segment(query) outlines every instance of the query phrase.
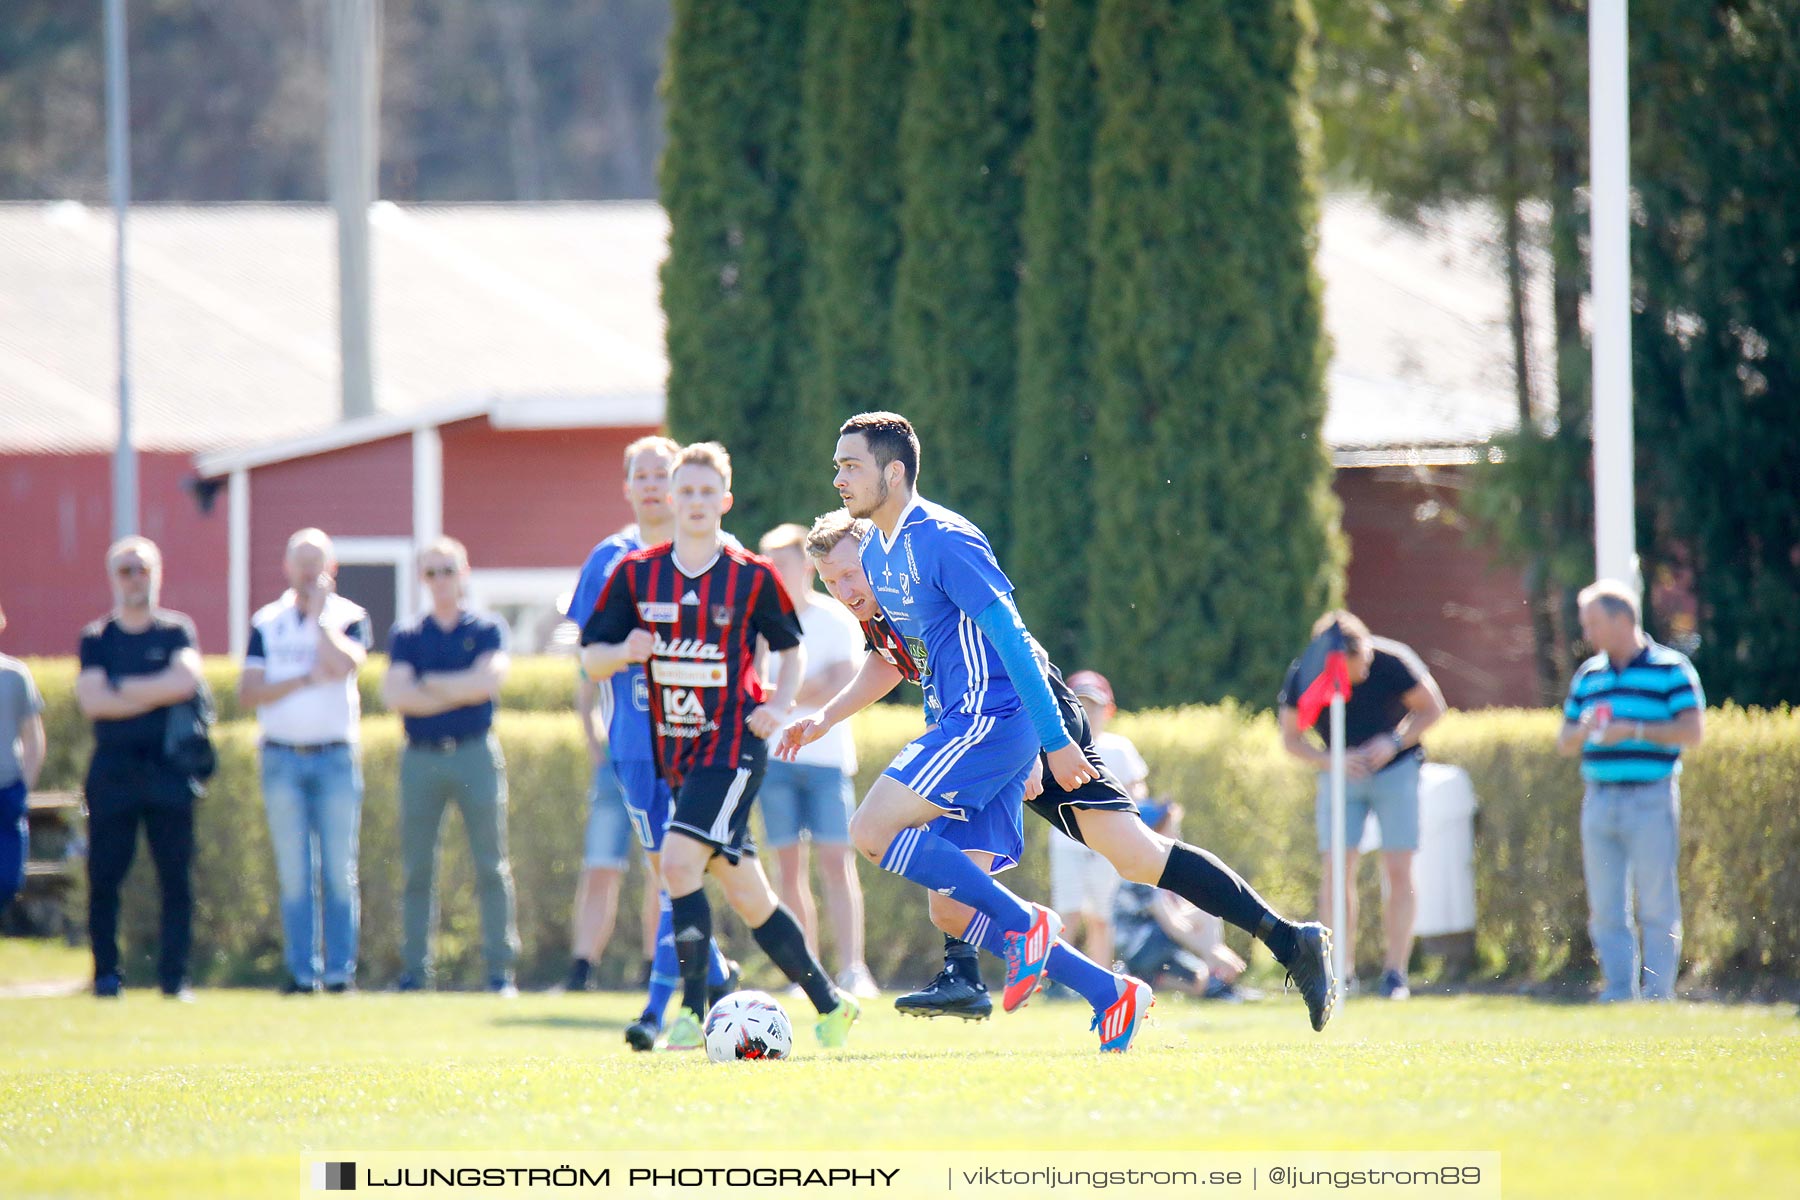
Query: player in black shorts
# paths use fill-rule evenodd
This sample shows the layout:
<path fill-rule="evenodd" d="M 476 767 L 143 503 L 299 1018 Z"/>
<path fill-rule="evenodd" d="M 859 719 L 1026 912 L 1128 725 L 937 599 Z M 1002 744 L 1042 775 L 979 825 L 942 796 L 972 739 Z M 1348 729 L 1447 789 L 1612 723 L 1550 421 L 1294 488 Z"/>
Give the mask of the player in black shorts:
<path fill-rule="evenodd" d="M 1126 880 L 1162 887 L 1264 941 L 1301 991 L 1314 1030 L 1322 1030 L 1332 1013 L 1335 996 L 1328 929 L 1316 922 L 1295 923 L 1278 914 L 1240 877 L 1207 850 L 1165 837 L 1145 825 L 1124 786 L 1110 773 L 1095 748 L 1085 712 L 1047 656 L 1043 661 L 1067 731 L 1096 770 L 1097 777 L 1071 792 L 1063 789 L 1048 770 L 1027 784 L 1027 807 L 1061 831 L 1104 856 Z M 861 622 L 870 649 L 894 667 L 896 685 L 903 677 L 929 687 L 903 640 L 880 609 L 856 551 L 860 532 L 848 512 L 839 509 L 816 520 L 805 544 L 827 589 Z M 900 1011 L 922 1016 L 952 1015 L 977 1020 L 990 1016 L 992 1003 L 980 978 L 974 946 L 946 934 L 946 967 L 930 985 L 895 1002 Z"/>
<path fill-rule="evenodd" d="M 806 945 L 800 924 L 778 901 L 756 857 L 748 832 L 750 813 L 766 766 L 767 742 L 791 710 L 804 672 L 801 626 L 771 563 L 723 541 L 719 522 L 730 505 L 731 465 L 723 446 L 709 443 L 685 447 L 669 470 L 677 523 L 675 541 L 629 553 L 620 560 L 582 631 L 583 665 L 591 679 L 605 680 L 629 662 L 647 662 L 651 722 L 658 769 L 675 797 L 660 866 L 671 901 L 674 936 L 683 984 L 683 1006 L 668 1034 L 669 1049 L 695 1049 L 703 1045 L 700 1023 L 705 1014 L 713 916 L 702 884 L 711 873 L 770 959 L 805 992 L 820 1014 L 815 1029 L 822 1045 L 842 1046 L 860 1009 L 853 997 L 840 993 Z M 758 637 L 776 653 L 776 690 L 766 696 L 754 662 Z"/>

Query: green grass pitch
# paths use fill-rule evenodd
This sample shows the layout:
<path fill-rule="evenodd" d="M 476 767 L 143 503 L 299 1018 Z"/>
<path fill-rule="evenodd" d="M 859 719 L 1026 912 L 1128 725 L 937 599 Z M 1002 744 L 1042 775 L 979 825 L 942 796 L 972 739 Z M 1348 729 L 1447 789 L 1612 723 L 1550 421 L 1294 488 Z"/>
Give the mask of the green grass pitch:
<path fill-rule="evenodd" d="M 1800 1024 L 1791 1008 L 1688 1005 L 1605 1009 L 1486 997 L 1420 998 L 1399 1005 L 1354 998 L 1324 1035 L 1312 1035 L 1295 996 L 1238 1006 L 1164 1000 L 1129 1056 L 1098 1056 L 1083 1006 L 1044 1002 L 980 1025 L 900 1018 L 886 1000 L 871 1002 L 849 1049 L 825 1052 L 814 1046 L 804 1000 L 784 1000 L 797 1021 L 797 1060 L 716 1067 L 697 1055 L 632 1055 L 620 1039 L 638 999 L 628 995 L 383 995 L 286 999 L 258 991 L 202 991 L 195 1005 L 173 1004 L 142 988 L 115 1004 L 80 996 L 0 998 L 0 1174 L 7 1196 L 290 1196 L 304 1149 L 594 1150 L 656 1148 L 1090 1148 L 1499 1150 L 1506 1196 L 1800 1195 Z"/>

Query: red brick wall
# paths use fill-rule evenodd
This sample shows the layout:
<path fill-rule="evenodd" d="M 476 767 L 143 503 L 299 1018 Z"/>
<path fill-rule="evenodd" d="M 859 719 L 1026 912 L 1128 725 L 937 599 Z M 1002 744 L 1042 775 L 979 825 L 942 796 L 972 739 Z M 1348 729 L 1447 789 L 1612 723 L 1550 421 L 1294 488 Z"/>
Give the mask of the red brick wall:
<path fill-rule="evenodd" d="M 70 455 L 0 454 L 0 605 L 7 613 L 8 627 L 0 637 L 0 651 L 16 655 L 69 655 L 75 652 L 81 627 L 110 608 L 111 596 L 103 560 L 112 535 L 111 456 L 92 453 Z M 194 474 L 189 454 L 143 452 L 138 457 L 141 531 L 160 545 L 166 562 L 162 604 L 189 614 L 197 624 L 203 650 L 222 654 L 227 648 L 225 498 L 222 491 L 210 515 L 201 515 L 193 495 L 182 484 Z"/>
<path fill-rule="evenodd" d="M 1377 634 L 1410 644 L 1427 662 L 1451 705 L 1462 709 L 1501 705 L 1533 706 L 1538 702 L 1531 662 L 1531 636 L 1525 591 L 1519 570 L 1496 564 L 1488 551 L 1473 544 L 1459 526 L 1457 499 L 1463 480 L 1457 469 L 1349 468 L 1337 471 L 1335 488 L 1344 506 L 1344 527 L 1351 546 L 1346 604 Z"/>
<path fill-rule="evenodd" d="M 250 612 L 279 596 L 286 587 L 283 564 L 287 539 L 298 529 L 315 525 L 333 536 L 412 536 L 412 439 L 408 434 L 295 460 L 267 465 L 250 471 Z M 223 513 L 226 503 L 223 491 L 217 508 Z"/>
<path fill-rule="evenodd" d="M 650 428 L 497 431 L 480 417 L 442 428 L 444 472 L 444 530 L 466 543 L 475 568 L 579 567 L 594 543 L 632 521 L 632 514 L 623 497 L 622 452 L 633 439 L 656 431 Z"/>

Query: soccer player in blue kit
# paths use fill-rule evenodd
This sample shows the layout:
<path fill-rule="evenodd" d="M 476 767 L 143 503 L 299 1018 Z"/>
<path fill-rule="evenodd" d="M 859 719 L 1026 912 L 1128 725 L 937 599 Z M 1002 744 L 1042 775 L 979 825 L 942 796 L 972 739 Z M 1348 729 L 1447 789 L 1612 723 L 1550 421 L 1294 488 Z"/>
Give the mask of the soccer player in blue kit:
<path fill-rule="evenodd" d="M 1334 1000 L 1329 931 L 1316 922 L 1296 923 L 1276 912 L 1232 869 L 1206 850 L 1153 831 L 1144 822 L 1126 787 L 1105 768 L 1082 707 L 1046 655 L 1041 661 L 1067 730 L 1099 772 L 1099 777 L 1070 793 L 1052 779 L 1027 780 L 1026 807 L 1064 833 L 1100 853 L 1125 879 L 1162 888 L 1252 934 L 1267 945 L 1298 986 L 1315 1030 L 1322 1030 L 1331 1015 Z M 933 709 L 932 681 L 920 675 L 906 643 L 881 608 L 861 563 L 861 544 L 868 526 L 840 508 L 815 520 L 805 546 L 829 592 L 859 620 L 872 655 L 888 662 L 889 687 L 905 678 L 922 685 Z M 977 948 L 958 937 L 970 923 L 970 909 L 935 893 L 931 897 L 932 921 L 946 933 L 946 964 L 927 988 L 896 1000 L 896 1009 L 920 1016 L 954 1015 L 965 1019 L 986 1019 L 992 1006 L 975 961 Z"/>
<path fill-rule="evenodd" d="M 607 727 L 608 765 L 622 791 L 633 830 L 645 851 L 658 894 L 660 911 L 646 1005 L 638 1020 L 626 1029 L 625 1040 L 634 1050 L 647 1051 L 654 1048 L 670 998 L 681 984 L 669 895 L 661 886 L 660 858 L 671 811 L 669 784 L 658 775 L 652 741 L 648 679 L 643 664 L 633 663 L 599 684 Z M 667 437 L 647 436 L 634 441 L 624 450 L 625 496 L 638 523 L 604 539 L 594 547 L 583 566 L 566 615 L 580 627 L 589 618 L 617 564 L 626 554 L 675 540 L 676 522 L 670 495 L 670 468 L 681 446 Z M 721 994 L 736 989 L 738 970 L 713 944 L 708 983 Z M 723 535 L 734 547 L 737 540 Z"/>
<path fill-rule="evenodd" d="M 869 860 L 975 911 L 960 936 L 1001 956 L 1007 965 L 1002 1007 L 1010 1013 L 1028 1001 L 1045 974 L 1083 995 L 1094 1008 L 1103 1051 L 1126 1051 L 1154 1000 L 1149 985 L 1126 975 L 1115 975 L 1060 941 L 1061 919 L 1045 907 L 1022 901 L 991 876 L 1017 863 L 1023 848 L 1021 813 L 1026 781 L 1039 767 L 1039 755 L 1059 786 L 1073 792 L 1097 777 L 1096 769 L 1069 734 L 1011 596 L 1013 590 L 982 533 L 962 516 L 916 495 L 919 441 L 904 416 L 877 412 L 854 416 L 841 427 L 835 454 L 837 488 L 849 513 L 874 525 L 860 553 L 865 574 L 922 676 L 930 677 L 931 729 L 902 750 L 873 786 L 851 821 L 851 840 Z M 872 654 L 858 675 L 819 715 L 791 726 L 781 745 L 788 753 L 893 687 L 893 667 Z"/>

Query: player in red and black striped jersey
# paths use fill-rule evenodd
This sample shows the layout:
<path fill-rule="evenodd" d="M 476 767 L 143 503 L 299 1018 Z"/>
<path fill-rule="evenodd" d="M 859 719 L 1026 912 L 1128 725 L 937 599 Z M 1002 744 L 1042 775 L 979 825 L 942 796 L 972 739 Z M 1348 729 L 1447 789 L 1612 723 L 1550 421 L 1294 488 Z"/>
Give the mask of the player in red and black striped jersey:
<path fill-rule="evenodd" d="M 674 934 L 684 989 L 683 1011 L 669 1030 L 670 1048 L 699 1048 L 712 921 L 702 879 L 710 871 L 767 954 L 811 999 L 821 1015 L 816 1030 L 825 1045 L 842 1045 L 859 1010 L 853 998 L 840 994 L 808 948 L 801 927 L 772 891 L 748 835 L 749 815 L 767 763 L 767 741 L 792 708 L 805 671 L 801 627 L 790 599 L 768 561 L 724 542 L 719 523 L 731 504 L 729 458 L 722 447 L 709 443 L 684 448 L 670 469 L 677 531 L 673 542 L 628 554 L 620 561 L 582 631 L 583 665 L 591 679 L 606 679 L 630 662 L 647 663 L 653 739 L 659 770 L 674 792 L 674 807 L 662 853 L 662 872 L 671 900 Z M 755 668 L 755 642 L 760 635 L 775 653 L 774 693 L 766 692 Z"/>
<path fill-rule="evenodd" d="M 649 631 L 649 704 L 658 772 L 675 789 L 693 770 L 709 768 L 739 769 L 758 740 L 748 732 L 748 717 L 770 699 L 753 663 L 759 634 L 778 653 L 800 645 L 800 626 L 792 603 L 766 559 L 725 544 L 692 573 L 678 561 L 673 542 L 633 552 L 622 558 L 583 630 L 583 642 L 622 642 L 635 630 Z"/>

